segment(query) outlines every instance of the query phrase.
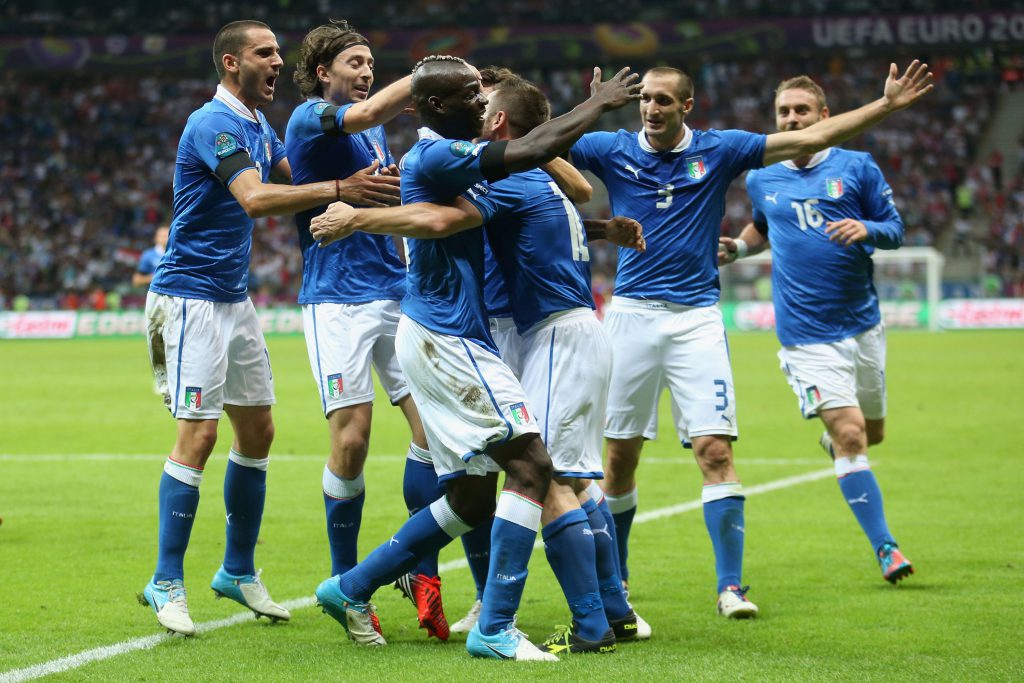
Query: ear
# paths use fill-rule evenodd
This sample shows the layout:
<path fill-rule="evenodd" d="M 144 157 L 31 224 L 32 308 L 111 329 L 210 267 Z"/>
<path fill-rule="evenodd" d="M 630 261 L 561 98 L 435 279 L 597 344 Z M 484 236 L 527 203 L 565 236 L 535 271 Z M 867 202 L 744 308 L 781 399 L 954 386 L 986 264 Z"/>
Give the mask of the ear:
<path fill-rule="evenodd" d="M 444 113 L 445 109 L 444 103 L 441 98 L 435 95 L 432 95 L 427 98 L 427 103 L 434 112 L 440 113 Z"/>
<path fill-rule="evenodd" d="M 694 104 L 694 99 L 691 97 L 686 100 L 683 104 L 683 110 L 684 114 L 690 113 L 693 108 Z"/>
<path fill-rule="evenodd" d="M 826 106 L 822 108 L 821 113 L 821 117 L 822 119 L 829 118 L 830 114 L 829 108 Z"/>
<path fill-rule="evenodd" d="M 503 110 L 499 110 L 493 117 L 491 127 L 492 131 L 501 131 L 503 134 L 508 132 L 509 121 L 507 113 Z"/>
<path fill-rule="evenodd" d="M 325 83 L 329 83 L 331 78 L 327 69 L 324 65 L 318 65 L 316 69 L 316 74 L 318 81 Z"/>
<path fill-rule="evenodd" d="M 226 54 L 222 58 L 222 64 L 226 73 L 237 73 L 239 70 L 239 60 L 236 55 Z"/>

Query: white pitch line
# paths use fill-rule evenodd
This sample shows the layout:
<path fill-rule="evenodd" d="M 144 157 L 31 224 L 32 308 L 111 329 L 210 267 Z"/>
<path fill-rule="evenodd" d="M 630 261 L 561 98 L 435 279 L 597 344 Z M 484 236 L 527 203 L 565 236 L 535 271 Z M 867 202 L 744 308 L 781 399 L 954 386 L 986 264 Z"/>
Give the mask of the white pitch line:
<path fill-rule="evenodd" d="M 161 634 L 138 638 L 107 646 L 103 646 L 36 665 L 0 673 L 0 683 L 18 683 L 78 668 L 92 662 L 101 661 L 132 652 L 149 649 L 175 636 Z M 834 469 L 830 467 L 811 472 L 744 488 L 744 493 L 748 497 L 795 486 L 834 476 Z M 640 524 L 681 514 L 703 507 L 700 499 L 637 514 L 633 523 Z M 198 633 L 206 633 L 239 624 L 254 619 L 253 613 L 241 612 L 226 618 L 197 624 Z M 296 610 L 315 605 L 314 597 L 302 597 L 281 603 L 286 609 Z M 439 573 L 467 567 L 469 563 L 463 558 L 440 564 Z M 534 545 L 535 549 L 543 547 L 543 542 L 539 541 Z"/>

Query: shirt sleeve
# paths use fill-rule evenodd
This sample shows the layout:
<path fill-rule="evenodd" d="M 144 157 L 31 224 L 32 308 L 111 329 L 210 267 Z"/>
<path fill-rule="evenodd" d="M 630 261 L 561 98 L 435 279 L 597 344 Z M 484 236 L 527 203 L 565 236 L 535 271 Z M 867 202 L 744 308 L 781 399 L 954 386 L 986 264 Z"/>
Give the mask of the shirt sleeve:
<path fill-rule="evenodd" d="M 496 217 L 513 212 L 520 203 L 522 192 L 521 183 L 512 178 L 493 183 L 483 182 L 474 184 L 462 196 L 476 206 L 482 215 L 484 225 Z"/>
<path fill-rule="evenodd" d="M 767 218 L 761 208 L 758 199 L 761 195 L 758 186 L 757 174 L 751 171 L 746 178 L 746 184 L 748 195 L 752 208 L 752 218 L 755 228 L 763 235 L 767 236 L 769 228 Z"/>
<path fill-rule="evenodd" d="M 616 137 L 616 133 L 606 132 L 594 132 L 585 134 L 571 147 L 570 152 L 573 165 L 580 169 L 592 171 L 601 178 L 602 162 L 610 152 Z"/>
<path fill-rule="evenodd" d="M 271 136 L 271 168 L 274 168 L 282 160 L 286 158 L 286 151 L 284 143 L 280 139 L 274 129 L 268 125 Z"/>
<path fill-rule="evenodd" d="M 893 192 L 873 158 L 868 153 L 861 168 L 861 182 L 862 190 L 860 198 L 863 217 L 862 221 L 867 229 L 868 237 L 865 243 L 880 249 L 897 249 L 902 245 L 904 234 L 904 226 L 894 202 Z"/>
<path fill-rule="evenodd" d="M 225 116 L 211 116 L 196 128 L 194 148 L 202 162 L 211 172 L 216 172 L 217 168 L 223 160 L 240 152 L 248 156 L 243 143 L 245 139 L 243 132 L 239 128 L 239 124 Z M 232 173 L 230 177 L 224 180 L 226 186 L 241 172 L 256 167 L 250 156 L 248 163 L 243 164 Z"/>
<path fill-rule="evenodd" d="M 477 144 L 459 140 L 437 140 L 425 148 L 421 154 L 421 168 L 425 179 L 433 190 L 440 195 L 454 197 L 465 192 L 476 184 L 485 181 L 480 164 L 482 151 L 488 143 Z"/>
<path fill-rule="evenodd" d="M 734 176 L 746 170 L 762 168 L 767 135 L 737 130 L 718 131 L 722 140 L 731 152 L 728 157 Z"/>
<path fill-rule="evenodd" d="M 142 253 L 137 268 L 137 272 L 141 274 L 148 275 L 153 274 L 159 259 L 159 257 L 153 249 L 148 249 Z"/>

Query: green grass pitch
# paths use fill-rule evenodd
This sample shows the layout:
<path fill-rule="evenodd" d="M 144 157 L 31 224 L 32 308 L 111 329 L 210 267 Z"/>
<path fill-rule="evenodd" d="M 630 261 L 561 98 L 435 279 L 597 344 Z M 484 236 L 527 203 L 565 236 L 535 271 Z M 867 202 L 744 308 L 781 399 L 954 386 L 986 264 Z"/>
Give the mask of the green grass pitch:
<path fill-rule="evenodd" d="M 388 586 L 375 596 L 389 646 L 379 650 L 360 649 L 344 639 L 340 626 L 311 606 L 297 608 L 290 624 L 270 625 L 247 618 L 189 639 L 158 637 L 153 645 L 53 674 L 55 680 L 126 681 L 442 681 L 541 680 L 609 682 L 699 680 L 1020 680 L 1024 666 L 1020 643 L 1024 629 L 1024 467 L 1021 463 L 1024 410 L 1024 334 L 1015 332 L 891 333 L 889 343 L 889 414 L 887 442 L 871 452 L 891 527 L 918 572 L 896 588 L 882 581 L 868 545 L 829 475 L 781 487 L 748 498 L 745 579 L 762 611 L 755 622 L 730 622 L 716 616 L 712 554 L 699 507 L 635 525 L 631 544 L 632 601 L 655 630 L 651 642 L 622 645 L 615 655 L 569 657 L 557 664 L 520 664 L 469 659 L 458 635 L 447 644 L 429 640 L 416 627 L 414 609 Z M 174 424 L 152 392 L 142 339 L 29 342 L 0 342 L 0 682 L 18 680 L 12 672 L 99 648 L 162 634 L 152 614 L 134 601 L 155 565 L 157 486 L 163 457 L 173 442 Z M 266 512 L 256 560 L 273 595 L 279 601 L 307 598 L 329 570 L 320 487 L 326 431 L 300 337 L 270 338 L 278 400 Z M 821 423 L 804 421 L 776 363 L 774 336 L 738 333 L 731 340 L 742 437 L 736 446 L 737 468 L 747 488 L 823 471 L 830 465 L 816 443 Z M 227 421 L 208 469 L 185 569 L 191 612 L 198 624 L 215 623 L 243 611 L 228 600 L 215 601 L 207 586 L 224 552 L 222 479 L 230 437 Z M 387 538 L 406 516 L 399 488 L 408 434 L 399 412 L 382 401 L 375 412 L 361 545 L 362 554 Z M 700 492 L 699 471 L 662 421 L 661 437 L 646 446 L 639 474 L 641 513 L 697 500 Z M 538 642 L 569 615 L 542 551 L 535 551 L 519 624 Z M 443 574 L 446 611 L 451 621 L 461 617 L 473 599 L 469 570 L 459 566 Z M 456 562 L 462 555 L 457 543 L 444 550 L 442 562 Z"/>

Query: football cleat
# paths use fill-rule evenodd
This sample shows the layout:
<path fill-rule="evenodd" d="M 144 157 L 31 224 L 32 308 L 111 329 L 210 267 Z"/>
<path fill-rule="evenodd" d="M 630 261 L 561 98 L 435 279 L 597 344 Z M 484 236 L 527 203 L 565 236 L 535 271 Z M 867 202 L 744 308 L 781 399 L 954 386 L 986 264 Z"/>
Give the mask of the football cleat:
<path fill-rule="evenodd" d="M 222 566 L 215 575 L 211 583 L 211 587 L 217 598 L 227 598 L 235 601 L 254 612 L 257 619 L 262 616 L 268 617 L 273 624 L 279 621 L 288 621 L 291 617 L 290 612 L 272 600 L 260 577 L 262 570 L 258 570 L 255 575 L 233 575 L 226 572 Z"/>
<path fill-rule="evenodd" d="M 576 622 L 569 626 L 557 626 L 555 632 L 542 644 L 542 649 L 552 654 L 573 653 L 614 653 L 617 649 L 615 631 L 611 627 L 599 641 L 592 641 L 584 639 L 576 634 Z"/>
<path fill-rule="evenodd" d="M 376 618 L 375 609 L 372 603 L 352 600 L 341 591 L 339 577 L 335 576 L 327 579 L 320 584 L 315 592 L 317 602 L 325 612 L 335 619 L 344 627 L 349 638 L 358 644 L 369 646 L 385 646 L 386 642 L 380 631 L 379 622 Z"/>
<path fill-rule="evenodd" d="M 827 430 L 819 437 L 819 444 L 834 462 L 835 458 L 835 452 L 832 440 Z"/>
<path fill-rule="evenodd" d="M 426 629 L 428 636 L 432 636 L 444 641 L 448 641 L 450 629 L 443 608 L 441 596 L 441 580 L 438 576 L 431 577 L 421 574 L 408 573 L 399 578 L 394 584 L 397 589 L 416 606 L 420 627 Z"/>
<path fill-rule="evenodd" d="M 753 618 L 758 615 L 759 607 L 747 599 L 746 594 L 750 587 L 727 586 L 720 594 L 717 604 L 718 613 L 728 618 L 738 619 Z"/>
<path fill-rule="evenodd" d="M 609 619 L 609 623 L 613 630 L 617 641 L 642 640 L 646 640 L 651 638 L 652 630 L 649 624 L 641 617 L 634 610 L 620 619 L 615 620 Z"/>
<path fill-rule="evenodd" d="M 913 565 L 902 553 L 895 544 L 884 543 L 878 551 L 878 560 L 884 579 L 895 585 L 902 579 L 914 573 Z"/>
<path fill-rule="evenodd" d="M 470 608 L 465 617 L 452 624 L 450 628 L 450 632 L 457 633 L 467 633 L 471 631 L 479 619 L 482 606 L 481 600 L 476 600 Z"/>
<path fill-rule="evenodd" d="M 494 635 L 485 635 L 481 633 L 478 622 L 469 633 L 466 642 L 467 651 L 474 657 L 521 661 L 559 661 L 556 656 L 538 648 L 529 641 L 527 635 L 511 624 L 507 628 Z"/>
<path fill-rule="evenodd" d="M 174 632 L 187 636 L 192 636 L 197 632 L 188 610 L 186 591 L 181 579 L 168 580 L 156 581 L 151 580 L 137 597 L 141 605 L 151 607 L 154 611 L 159 623 L 170 632 Z"/>

